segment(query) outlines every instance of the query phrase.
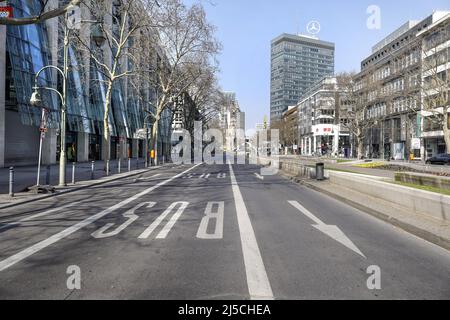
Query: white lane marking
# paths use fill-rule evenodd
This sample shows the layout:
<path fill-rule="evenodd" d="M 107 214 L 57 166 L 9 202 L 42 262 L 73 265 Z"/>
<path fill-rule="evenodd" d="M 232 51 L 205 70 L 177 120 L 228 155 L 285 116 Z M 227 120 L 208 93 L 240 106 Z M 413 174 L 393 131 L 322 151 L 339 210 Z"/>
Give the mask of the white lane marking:
<path fill-rule="evenodd" d="M 190 202 L 178 202 L 174 204 L 176 205 L 180 205 L 180 206 L 177 211 L 173 215 L 161 231 L 156 237 L 156 239 L 165 239 L 175 224 L 188 206 Z"/>
<path fill-rule="evenodd" d="M 123 217 L 128 218 L 128 220 L 114 230 L 109 232 L 105 232 L 109 229 L 114 226 L 114 223 L 108 223 L 103 227 L 92 233 L 92 236 L 97 239 L 101 239 L 111 237 L 117 235 L 139 218 L 139 216 L 135 214 L 136 210 L 137 210 L 145 206 L 148 206 L 145 208 L 149 209 L 155 206 L 157 204 L 154 202 L 145 202 L 139 204 L 125 213 L 124 212 Z"/>
<path fill-rule="evenodd" d="M 261 180 L 264 180 L 264 177 L 258 174 L 259 173 L 254 173 L 257 178 Z"/>
<path fill-rule="evenodd" d="M 205 173 L 203 174 L 198 178 L 201 179 L 208 179 L 210 177 L 210 173 L 207 174 Z"/>
<path fill-rule="evenodd" d="M 202 164 L 198 164 L 173 177 L 161 182 L 154 186 L 145 190 L 144 191 L 129 198 L 111 207 L 76 224 L 28 248 L 23 250 L 16 254 L 4 260 L 0 261 L 0 272 L 8 268 L 41 250 L 59 241 L 100 219 L 112 212 L 142 197 L 167 184 L 193 170 Z"/>
<path fill-rule="evenodd" d="M 246 273 L 248 290 L 252 300 L 258 300 L 263 299 L 270 300 L 274 299 L 271 287 L 262 258 L 248 212 L 235 176 L 232 167 L 231 162 L 229 165 L 232 188 L 234 197 L 242 248 Z"/>
<path fill-rule="evenodd" d="M 197 233 L 197 238 L 202 239 L 212 240 L 223 239 L 223 234 L 224 212 L 224 202 L 209 202 L 205 210 L 205 215 L 202 220 Z M 207 232 L 208 226 L 211 220 L 211 219 L 215 219 L 216 224 L 215 226 L 215 230 L 213 234 L 208 234 Z M 216 206 L 217 208 L 214 212 L 213 209 Z"/>
<path fill-rule="evenodd" d="M 297 201 L 288 201 L 291 205 L 316 223 L 317 224 L 312 226 L 316 228 L 316 229 L 327 235 L 336 241 L 360 255 L 365 258 L 366 257 L 357 247 L 338 227 L 334 225 L 327 225 L 305 208 Z"/>
<path fill-rule="evenodd" d="M 80 202 L 75 202 L 63 206 L 61 207 L 56 208 L 40 213 L 24 218 L 16 222 L 12 222 L 0 227 L 0 231 L 7 228 L 20 225 L 21 222 L 25 222 L 38 218 L 43 217 L 55 212 L 65 209 L 69 208 L 78 204 L 80 204 Z"/>

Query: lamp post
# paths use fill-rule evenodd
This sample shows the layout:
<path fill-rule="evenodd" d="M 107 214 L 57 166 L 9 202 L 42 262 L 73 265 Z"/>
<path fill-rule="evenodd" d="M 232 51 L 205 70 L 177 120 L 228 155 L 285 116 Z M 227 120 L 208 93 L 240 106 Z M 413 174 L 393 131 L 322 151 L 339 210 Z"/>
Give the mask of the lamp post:
<path fill-rule="evenodd" d="M 41 114 L 40 135 L 39 155 L 38 160 L 38 169 L 37 176 L 36 191 L 38 191 L 40 187 L 40 174 L 41 170 L 42 152 L 43 140 L 45 136 L 46 128 L 46 115 L 47 111 L 45 107 L 42 106 L 42 100 L 39 93 L 36 91 L 34 91 L 30 100 L 30 102 L 33 106 L 40 107 L 41 107 Z"/>
<path fill-rule="evenodd" d="M 30 100 L 30 103 L 35 106 L 41 102 L 38 90 L 40 89 L 55 92 L 59 97 L 61 101 L 60 147 L 59 179 L 59 186 L 66 186 L 66 133 L 67 113 L 66 115 L 67 107 L 67 92 L 69 49 L 69 37 L 71 28 L 76 28 L 76 21 L 72 23 L 72 27 L 69 27 L 69 12 L 66 12 L 65 17 L 63 48 L 63 69 L 53 65 L 45 66 L 38 71 L 35 77 L 35 82 L 34 91 Z M 53 69 L 60 73 L 63 80 L 63 87 L 61 92 L 54 88 L 38 86 L 38 79 L 41 73 L 47 69 Z M 100 48 L 105 39 L 99 27 L 92 32 L 92 38 Z M 81 21 L 79 22 L 96 23 L 96 27 L 99 22 L 97 21 Z"/>
<path fill-rule="evenodd" d="M 144 127 L 146 135 L 145 146 L 145 167 L 147 168 L 149 167 L 149 163 L 151 160 L 149 162 L 149 131 L 148 118 L 152 116 L 152 115 L 149 111 L 145 111 L 148 113 L 144 119 Z"/>
<path fill-rule="evenodd" d="M 57 93 L 61 100 L 61 112 L 60 149 L 59 182 L 59 186 L 66 186 L 65 168 L 66 166 L 66 117 L 67 95 L 68 64 L 69 35 L 69 29 L 66 24 L 64 31 L 63 69 L 52 65 L 46 66 L 42 68 L 36 73 L 34 91 L 30 100 L 31 104 L 36 106 L 40 101 L 38 89 L 51 91 Z M 48 69 L 53 69 L 60 73 L 63 80 L 63 86 L 62 93 L 54 88 L 38 86 L 38 79 L 41 73 Z M 66 22 L 69 15 L 66 12 Z"/>
<path fill-rule="evenodd" d="M 86 23 L 92 23 L 93 25 L 93 27 L 91 29 L 91 37 L 99 48 L 103 47 L 104 44 L 106 40 L 106 38 L 103 32 L 102 27 L 101 25 L 102 21 L 96 21 L 84 20 L 81 22 Z"/>

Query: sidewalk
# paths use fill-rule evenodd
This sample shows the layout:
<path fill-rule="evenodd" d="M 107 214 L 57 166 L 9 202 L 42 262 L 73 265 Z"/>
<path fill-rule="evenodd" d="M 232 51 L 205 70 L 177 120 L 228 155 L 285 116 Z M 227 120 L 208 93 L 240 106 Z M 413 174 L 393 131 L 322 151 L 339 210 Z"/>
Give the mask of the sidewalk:
<path fill-rule="evenodd" d="M 75 184 L 69 184 L 64 187 L 55 186 L 55 193 L 43 194 L 37 194 L 30 192 L 22 192 L 16 193 L 14 197 L 11 197 L 7 194 L 0 194 L 0 210 L 7 208 L 12 207 L 26 203 L 42 200 L 48 198 L 65 194 L 88 188 L 94 186 L 101 185 L 110 182 L 126 178 L 141 175 L 147 172 L 162 168 L 163 166 L 155 166 L 146 168 L 124 172 L 124 173 L 101 177 L 94 180 L 89 180 L 78 182 L 74 185 Z"/>
<path fill-rule="evenodd" d="M 402 229 L 421 238 L 440 246 L 450 251 L 450 225 L 449 221 L 435 219 L 427 216 L 412 213 L 408 210 L 383 199 L 374 197 L 364 193 L 339 185 L 333 183 L 328 180 L 324 181 L 318 181 L 297 176 L 283 171 L 281 174 L 295 182 L 332 197 L 338 200 L 348 204 L 362 211 Z"/>
<path fill-rule="evenodd" d="M 22 167 L 14 167 L 14 192 L 17 193 L 23 192 L 27 188 L 36 185 L 37 175 L 37 166 L 24 166 Z M 75 178 L 76 182 L 91 180 L 91 162 L 76 163 Z M 0 194 L 9 194 L 9 168 L 0 168 Z M 50 185 L 55 186 L 59 184 L 59 164 L 50 165 Z M 94 168 L 94 179 L 105 177 L 106 173 L 104 169 L 104 161 L 96 161 Z M 131 170 L 142 169 L 145 165 L 145 159 L 131 159 Z M 66 170 L 66 181 L 68 185 L 72 182 L 72 163 L 67 163 Z M 110 175 L 114 175 L 118 173 L 118 160 L 110 160 Z M 41 166 L 40 182 L 41 186 L 46 184 L 47 166 Z M 121 173 L 128 172 L 128 160 L 121 160 Z"/>

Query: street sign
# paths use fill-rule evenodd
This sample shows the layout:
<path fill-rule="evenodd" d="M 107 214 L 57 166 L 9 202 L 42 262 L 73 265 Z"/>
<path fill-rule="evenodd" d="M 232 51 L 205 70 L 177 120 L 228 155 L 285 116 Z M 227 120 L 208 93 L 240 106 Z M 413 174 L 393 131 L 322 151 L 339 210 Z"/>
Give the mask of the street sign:
<path fill-rule="evenodd" d="M 0 18 L 12 18 L 13 16 L 13 8 L 10 6 L 0 6 Z"/>

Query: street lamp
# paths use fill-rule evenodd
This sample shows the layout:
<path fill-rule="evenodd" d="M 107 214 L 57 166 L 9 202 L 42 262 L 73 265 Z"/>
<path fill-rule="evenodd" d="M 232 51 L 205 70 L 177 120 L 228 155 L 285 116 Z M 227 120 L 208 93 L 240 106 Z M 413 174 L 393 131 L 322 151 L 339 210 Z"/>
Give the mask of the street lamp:
<path fill-rule="evenodd" d="M 38 91 L 39 89 L 46 90 L 56 93 L 59 97 L 61 101 L 61 116 L 60 139 L 60 151 L 59 178 L 59 186 L 66 186 L 66 122 L 67 100 L 67 91 L 69 51 L 69 41 L 70 31 L 73 26 L 69 28 L 69 12 L 66 12 L 65 17 L 64 35 L 63 60 L 63 69 L 53 65 L 49 65 L 42 68 L 36 73 L 34 91 L 31 96 L 30 103 L 31 105 L 35 106 L 39 105 L 42 101 L 41 97 Z M 61 92 L 54 88 L 38 86 L 38 79 L 41 73 L 47 69 L 53 69 L 62 75 L 63 83 L 63 88 Z M 99 47 L 103 44 L 106 39 L 102 32 L 98 21 L 80 21 L 81 22 L 96 23 L 97 28 L 92 33 L 92 37 L 93 39 Z"/>
<path fill-rule="evenodd" d="M 46 114 L 46 110 L 44 106 L 43 108 L 41 97 L 36 87 L 35 87 L 30 100 L 30 104 L 35 107 L 42 108 L 41 118 L 40 131 L 40 142 L 39 149 L 38 166 L 37 179 L 36 188 L 36 192 L 39 192 L 40 186 L 40 174 L 41 168 L 42 154 L 42 150 L 43 140 L 45 135 L 46 123 L 45 125 Z"/>
<path fill-rule="evenodd" d="M 30 99 L 30 103 L 31 105 L 36 107 L 40 107 L 42 103 L 42 100 L 40 94 L 37 90 L 38 88 L 35 87 L 31 97 Z"/>
<path fill-rule="evenodd" d="M 35 77 L 35 84 L 34 91 L 32 95 L 30 100 L 30 104 L 34 106 L 39 106 L 42 102 L 41 96 L 38 91 L 39 89 L 54 92 L 58 95 L 60 99 L 62 104 L 61 111 L 61 130 L 60 147 L 61 145 L 60 159 L 59 186 L 66 186 L 65 178 L 66 156 L 65 148 L 66 148 L 65 138 L 66 132 L 66 92 L 67 70 L 67 62 L 65 57 L 64 68 L 65 72 L 56 66 L 49 65 L 42 68 L 38 71 Z M 38 87 L 37 85 L 40 74 L 47 69 L 55 69 L 62 75 L 63 79 L 63 93 L 59 92 L 57 89 L 48 87 Z M 44 107 L 43 110 L 44 113 Z"/>
<path fill-rule="evenodd" d="M 60 154 L 59 186 L 66 186 L 65 172 L 66 166 L 66 117 L 67 95 L 68 66 L 69 35 L 70 31 L 66 23 L 64 30 L 63 69 L 53 65 L 45 66 L 38 71 L 35 77 L 35 84 L 34 91 L 30 100 L 30 103 L 35 105 L 40 99 L 38 89 L 48 90 L 57 93 L 61 100 L 61 117 Z M 47 69 L 53 69 L 61 74 L 63 81 L 63 89 L 61 94 L 57 89 L 48 87 L 38 87 L 38 79 L 41 73 Z M 66 13 L 65 20 L 68 21 L 68 13 Z"/>
<path fill-rule="evenodd" d="M 94 23 L 93 27 L 91 29 L 91 37 L 98 47 L 101 48 L 106 40 L 106 38 L 101 27 L 101 22 L 95 21 L 84 21 L 82 22 L 87 22 Z"/>

